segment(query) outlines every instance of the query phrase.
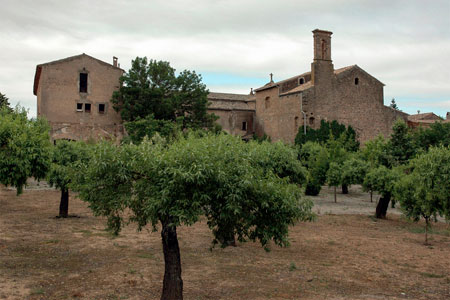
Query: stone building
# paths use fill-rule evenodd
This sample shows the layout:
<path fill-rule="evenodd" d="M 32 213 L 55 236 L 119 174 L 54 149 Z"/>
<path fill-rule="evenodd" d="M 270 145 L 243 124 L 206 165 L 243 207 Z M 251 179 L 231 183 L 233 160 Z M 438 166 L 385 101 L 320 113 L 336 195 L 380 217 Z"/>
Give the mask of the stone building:
<path fill-rule="evenodd" d="M 447 117 L 446 120 L 443 119 L 437 115 L 431 112 L 427 113 L 421 113 L 410 115 L 409 115 L 407 119 L 408 127 L 413 128 L 417 128 L 421 127 L 424 128 L 428 128 L 434 123 L 439 122 L 446 123 L 450 123 L 450 113 L 447 113 Z"/>
<path fill-rule="evenodd" d="M 219 116 L 218 122 L 225 131 L 248 140 L 254 133 L 262 137 L 265 133 L 274 141 L 282 140 L 292 144 L 299 129 L 304 124 L 313 128 L 319 128 L 321 120 L 331 121 L 336 120 L 340 123 L 353 126 L 359 139 L 363 143 L 381 134 L 389 136 L 393 123 L 399 118 L 407 120 L 408 114 L 384 105 L 383 92 L 384 84 L 356 65 L 335 69 L 331 57 L 331 32 L 315 29 L 313 33 L 314 58 L 309 71 L 278 82 L 271 80 L 265 85 L 247 94 L 236 94 L 211 92 L 208 97 L 210 104 L 208 112 Z M 119 77 L 125 72 L 118 67 L 116 57 L 112 65 L 84 54 L 36 66 L 34 93 L 37 97 L 38 115 L 46 117 L 50 122 L 52 139 L 67 139 L 74 140 L 104 137 L 120 138 L 124 133 L 119 114 L 113 110 L 110 101 L 113 91 L 119 88 Z"/>
<path fill-rule="evenodd" d="M 245 122 L 252 123 L 255 133 L 260 136 L 267 134 L 273 141 L 282 140 L 289 143 L 293 143 L 299 128 L 304 124 L 313 128 L 319 128 L 321 120 L 331 121 L 336 120 L 340 123 L 351 126 L 356 130 L 359 140 L 363 142 L 372 139 L 381 133 L 385 136 L 389 135 L 393 124 L 397 118 L 407 119 L 407 114 L 384 105 L 383 100 L 383 90 L 384 84 L 356 65 L 349 66 L 335 70 L 331 58 L 331 32 L 315 29 L 313 33 L 314 41 L 314 59 L 311 65 L 311 71 L 277 82 L 273 82 L 272 75 L 269 83 L 255 90 L 255 110 L 252 121 L 249 114 Z M 249 97 L 246 95 L 233 95 L 232 98 Z M 215 99 L 210 99 L 211 103 L 215 103 Z M 236 128 L 230 128 L 230 133 Z M 228 102 L 234 102 L 231 98 Z"/>
<path fill-rule="evenodd" d="M 37 97 L 37 115 L 46 117 L 51 127 L 50 133 L 52 140 L 62 139 L 73 140 L 83 140 L 105 138 L 110 139 L 121 138 L 124 132 L 120 115 L 114 111 L 110 102 L 112 94 L 119 86 L 119 79 L 124 71 L 117 66 L 117 58 L 114 57 L 112 65 L 92 57 L 83 53 L 83 54 L 43 64 L 37 65 L 35 75 L 33 92 Z"/>

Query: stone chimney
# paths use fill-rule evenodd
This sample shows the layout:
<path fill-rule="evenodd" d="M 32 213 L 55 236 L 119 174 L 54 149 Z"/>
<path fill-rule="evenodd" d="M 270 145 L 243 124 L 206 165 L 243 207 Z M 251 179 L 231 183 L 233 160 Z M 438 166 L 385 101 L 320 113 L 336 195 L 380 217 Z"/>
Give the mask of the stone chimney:
<path fill-rule="evenodd" d="M 113 57 L 113 65 L 114 67 L 118 67 L 118 58 L 114 56 Z"/>

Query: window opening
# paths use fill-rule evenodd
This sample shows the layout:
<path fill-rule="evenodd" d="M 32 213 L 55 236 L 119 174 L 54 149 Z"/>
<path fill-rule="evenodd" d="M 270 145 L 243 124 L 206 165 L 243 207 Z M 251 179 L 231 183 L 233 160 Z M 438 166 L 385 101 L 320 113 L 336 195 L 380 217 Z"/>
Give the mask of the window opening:
<path fill-rule="evenodd" d="M 265 100 L 265 107 L 266 109 L 270 108 L 270 97 L 266 97 Z"/>
<path fill-rule="evenodd" d="M 83 111 L 83 103 L 77 103 L 76 110 L 79 111 Z"/>
<path fill-rule="evenodd" d="M 100 114 L 104 114 L 105 112 L 105 104 L 99 104 L 98 106 L 98 110 Z"/>
<path fill-rule="evenodd" d="M 80 79 L 79 92 L 82 93 L 87 93 L 88 87 L 88 74 L 86 73 L 80 73 Z"/>
<path fill-rule="evenodd" d="M 298 128 L 298 121 L 299 117 L 297 115 L 295 118 L 295 128 Z"/>
<path fill-rule="evenodd" d="M 359 78 L 355 78 L 355 82 L 354 80 L 356 86 L 357 85 L 359 84 Z"/>
<path fill-rule="evenodd" d="M 246 131 L 247 129 L 247 122 L 245 121 L 243 122 L 242 123 L 242 130 Z"/>
<path fill-rule="evenodd" d="M 310 117 L 309 120 L 309 125 L 312 125 L 310 126 L 314 125 L 314 117 Z"/>
<path fill-rule="evenodd" d="M 300 78 L 299 81 L 300 86 L 302 84 L 304 84 L 304 78 Z"/>
<path fill-rule="evenodd" d="M 91 104 L 87 103 L 85 103 L 85 112 L 90 112 L 91 110 Z"/>

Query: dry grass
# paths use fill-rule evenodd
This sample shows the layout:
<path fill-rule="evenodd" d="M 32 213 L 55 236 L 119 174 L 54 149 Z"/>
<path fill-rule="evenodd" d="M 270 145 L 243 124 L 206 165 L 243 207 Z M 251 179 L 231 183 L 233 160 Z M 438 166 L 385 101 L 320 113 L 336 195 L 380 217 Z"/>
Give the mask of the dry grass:
<path fill-rule="evenodd" d="M 375 220 L 368 215 L 347 214 L 343 215 L 328 214 L 332 205 L 332 195 L 326 190 L 317 201 L 322 212 L 316 222 L 296 225 L 291 231 L 292 245 L 288 248 L 272 247 L 272 252 L 266 252 L 256 243 L 245 243 L 231 248 L 209 250 L 212 236 L 204 221 L 191 226 L 178 229 L 182 258 L 185 299 L 446 299 L 450 298 L 450 240 L 448 226 L 443 223 L 435 224 L 430 247 L 423 245 L 423 235 L 418 224 L 410 223 L 398 215 L 389 214 L 389 220 Z M 138 233 L 133 225 L 126 227 L 119 237 L 114 238 L 104 230 L 105 220 L 94 216 L 84 203 L 71 196 L 70 211 L 80 218 L 56 219 L 60 193 L 50 190 L 29 190 L 17 198 L 12 190 L 0 189 L 0 299 L 159 299 L 164 268 L 159 232 L 145 231 Z M 340 201 L 369 202 L 368 196 L 356 190 L 348 197 L 339 194 Z"/>

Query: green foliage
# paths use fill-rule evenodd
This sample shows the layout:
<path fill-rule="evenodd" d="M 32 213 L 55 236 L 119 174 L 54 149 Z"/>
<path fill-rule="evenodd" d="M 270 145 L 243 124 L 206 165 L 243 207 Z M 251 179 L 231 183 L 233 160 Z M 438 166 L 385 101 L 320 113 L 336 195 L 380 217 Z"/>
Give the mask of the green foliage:
<path fill-rule="evenodd" d="M 32 176 L 38 179 L 44 178 L 50 165 L 50 153 L 51 145 L 49 135 L 49 128 L 46 121 L 42 119 L 27 119 L 27 112 L 24 108 L 16 107 L 15 111 L 10 111 L 7 107 L 0 108 L 0 183 L 17 187 L 17 194 L 21 194 L 27 178 Z"/>
<path fill-rule="evenodd" d="M 383 195 L 388 193 L 392 194 L 396 182 L 401 176 L 401 172 L 398 170 L 393 170 L 389 169 L 384 166 L 380 166 L 369 170 L 364 178 L 363 185 L 367 190 L 376 191 Z"/>
<path fill-rule="evenodd" d="M 87 162 L 89 155 L 88 150 L 88 146 L 83 142 L 68 141 L 64 140 L 59 140 L 53 148 L 52 151 L 51 161 L 51 166 L 49 171 L 47 175 L 47 179 L 50 185 L 55 187 L 61 190 L 67 190 L 68 186 L 71 181 L 71 174 L 74 167 L 79 161 L 83 161 Z"/>
<path fill-rule="evenodd" d="M 366 142 L 364 146 L 359 153 L 361 158 L 367 162 L 371 168 L 374 168 L 381 165 L 388 166 L 389 164 L 389 154 L 388 143 L 385 138 L 381 134 L 374 139 Z"/>
<path fill-rule="evenodd" d="M 326 175 L 329 165 L 329 154 L 327 148 L 315 142 L 306 142 L 302 147 L 299 152 L 299 156 L 300 160 L 305 167 L 309 170 L 309 174 L 305 191 L 305 195 L 311 195 L 316 196 L 320 191 L 322 186 L 326 181 Z"/>
<path fill-rule="evenodd" d="M 128 137 L 124 138 L 123 143 L 132 142 L 138 145 L 145 137 L 152 138 L 157 132 L 160 136 L 170 140 L 172 140 L 178 136 L 181 129 L 182 123 L 182 118 L 180 118 L 175 122 L 168 120 L 156 120 L 153 115 L 149 115 L 144 118 L 137 117 L 136 121 L 130 122 L 126 122 L 125 125 L 128 135 Z"/>
<path fill-rule="evenodd" d="M 304 133 L 304 127 L 302 126 L 300 127 L 295 139 L 295 145 L 303 145 L 309 141 L 321 143 L 326 143 L 330 139 L 330 135 L 337 139 L 341 139 L 344 146 L 347 151 L 357 151 L 359 147 L 359 143 L 356 139 L 356 133 L 351 126 L 346 127 L 345 125 L 339 123 L 335 120 L 328 122 L 322 119 L 320 128 L 316 130 L 307 126 L 306 135 Z"/>
<path fill-rule="evenodd" d="M 391 102 L 390 107 L 397 110 L 400 110 L 397 105 L 395 101 L 395 98 L 392 98 Z"/>
<path fill-rule="evenodd" d="M 428 152 L 420 155 L 411 161 L 409 167 L 413 170 L 410 174 L 403 176 L 396 185 L 394 193 L 395 197 L 401 203 L 401 207 L 407 217 L 417 221 L 422 217 L 427 220 L 438 215 L 444 216 L 450 220 L 450 149 L 447 147 L 432 147 Z"/>
<path fill-rule="evenodd" d="M 342 167 L 341 180 L 341 184 L 347 185 L 358 184 L 362 184 L 369 168 L 368 163 L 363 160 L 357 158 L 354 156 L 349 159 L 345 161 Z"/>
<path fill-rule="evenodd" d="M 432 124 L 431 123 L 430 128 L 423 129 L 425 128 L 419 127 L 418 129 L 414 130 L 412 134 L 414 142 L 416 148 L 422 149 L 422 151 L 426 151 L 429 147 L 443 145 L 441 146 L 448 147 L 450 144 L 450 123 L 436 122 Z"/>
<path fill-rule="evenodd" d="M 342 166 L 335 162 L 331 162 L 329 166 L 329 168 L 327 172 L 327 179 L 326 179 L 328 186 L 334 186 L 336 187 L 342 184 Z"/>
<path fill-rule="evenodd" d="M 9 100 L 6 96 L 5 94 L 0 93 L 0 109 L 2 109 L 4 107 L 8 108 L 11 112 L 12 110 L 8 101 Z"/>
<path fill-rule="evenodd" d="M 175 122 L 181 120 L 182 128 L 212 128 L 216 117 L 207 113 L 208 100 L 207 99 L 208 91 L 205 85 L 201 81 L 201 76 L 193 72 L 186 70 L 182 71 L 178 76 L 168 62 L 152 60 L 145 58 L 136 57 L 132 62 L 132 66 L 130 70 L 122 76 L 120 80 L 121 86 L 119 90 L 113 93 L 111 101 L 115 110 L 120 112 L 122 119 L 127 122 L 132 122 L 146 119 L 146 117 L 152 115 L 154 120 L 163 120 Z M 157 124 L 156 128 L 160 128 L 161 124 Z M 152 124 L 149 128 L 155 128 Z M 147 121 L 151 123 L 151 119 Z"/>
<path fill-rule="evenodd" d="M 250 141 L 248 146 L 251 160 L 256 164 L 265 170 L 272 172 L 280 178 L 287 178 L 292 183 L 301 184 L 305 183 L 308 175 L 307 169 L 303 167 L 301 163 L 297 158 L 297 151 L 291 147 L 286 145 L 282 142 L 270 143 L 270 141 L 263 141 L 259 142 L 255 141 Z"/>
<path fill-rule="evenodd" d="M 393 126 L 393 133 L 391 134 L 391 138 L 388 143 L 388 147 L 391 158 L 391 165 L 396 166 L 404 164 L 416 154 L 416 150 L 414 146 L 413 140 L 411 135 L 406 124 L 403 120 L 399 119 Z"/>
<path fill-rule="evenodd" d="M 141 144 L 116 146 L 106 143 L 100 143 L 94 147 L 92 158 L 88 164 L 80 164 L 73 187 L 79 191 L 79 197 L 88 202 L 96 215 L 108 216 L 108 226 L 117 233 L 127 221 L 137 222 L 140 229 L 150 223 L 155 230 L 159 221 L 170 220 L 171 226 L 190 225 L 196 222 L 201 215 L 206 215 L 208 225 L 212 230 L 218 243 L 222 235 L 236 234 L 239 240 L 259 240 L 265 247 L 270 240 L 281 246 L 287 245 L 288 226 L 300 220 L 304 221 L 313 219 L 311 211 L 312 203 L 301 199 L 300 191 L 296 185 L 290 184 L 288 178 L 280 178 L 272 172 L 281 170 L 280 174 L 284 174 L 285 168 L 269 164 L 266 155 L 289 152 L 278 145 L 274 146 L 275 150 L 268 148 L 269 144 L 245 143 L 230 135 L 206 135 L 200 137 L 190 133 L 186 138 L 182 137 L 168 145 L 145 140 Z"/>

